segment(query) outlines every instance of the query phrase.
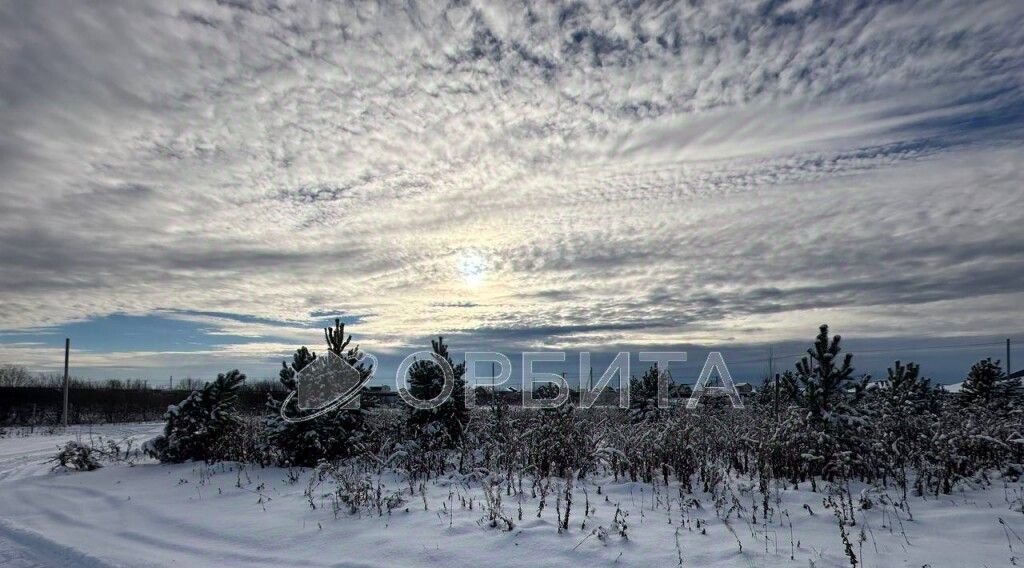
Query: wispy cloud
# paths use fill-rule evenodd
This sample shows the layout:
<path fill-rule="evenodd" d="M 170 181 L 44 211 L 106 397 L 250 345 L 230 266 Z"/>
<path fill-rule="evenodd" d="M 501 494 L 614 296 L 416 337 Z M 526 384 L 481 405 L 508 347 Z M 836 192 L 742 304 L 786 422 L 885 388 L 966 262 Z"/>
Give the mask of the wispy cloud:
<path fill-rule="evenodd" d="M 392 350 L 436 332 L 456 333 L 465 343 L 524 346 L 780 340 L 823 321 L 867 335 L 974 334 L 1010 327 L 1005 306 L 1024 302 L 1017 280 L 1024 271 L 1024 96 L 1024 6 L 1010 2 L 965 2 L 451 3 L 311 4 L 249 1 L 95 4 L 45 1 L 0 6 L 0 328 L 17 330 L 119 314 L 178 313 L 270 356 L 281 343 L 308 341 L 322 312 L 357 314 L 366 346 Z M 467 253 L 487 259 L 484 282 L 470 287 L 458 271 Z M 27 347 L 6 345 L 3 359 L 32 359 Z"/>

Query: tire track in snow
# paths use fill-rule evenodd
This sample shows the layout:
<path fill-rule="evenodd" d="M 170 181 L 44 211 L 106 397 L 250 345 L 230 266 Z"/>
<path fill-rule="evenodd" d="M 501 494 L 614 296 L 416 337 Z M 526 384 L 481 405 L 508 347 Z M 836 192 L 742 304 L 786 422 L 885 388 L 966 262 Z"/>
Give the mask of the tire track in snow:
<path fill-rule="evenodd" d="M 11 521 L 0 517 L 0 553 L 6 567 L 8 560 L 3 558 L 9 553 L 11 560 L 20 562 L 22 566 L 74 566 L 82 568 L 108 568 L 116 565 L 105 562 L 99 559 L 58 543 L 47 537 L 30 529 L 18 527 Z"/>
<path fill-rule="evenodd" d="M 68 542 L 103 542 L 111 549 L 123 552 L 143 549 L 147 557 L 183 561 L 187 563 L 268 566 L 334 566 L 333 562 L 296 558 L 267 551 L 265 538 L 227 535 L 211 531 L 209 527 L 185 517 L 169 515 L 157 506 L 146 504 L 144 499 L 132 499 L 112 490 L 76 485 L 85 473 L 62 476 L 50 476 L 6 484 L 2 497 L 6 507 L 20 516 L 31 515 L 33 526 L 67 527 L 60 534 Z M 160 526 L 160 532 L 139 530 L 140 526 L 149 527 Z M 31 541 L 24 545 L 34 549 L 42 541 Z M 132 469 L 138 472 L 153 467 L 143 465 Z M 46 565 L 79 565 L 60 562 Z M 86 525 L 80 521 L 83 516 L 90 519 Z M 47 541 L 54 546 L 63 546 L 51 540 Z M 32 532 L 42 538 L 41 532 Z"/>

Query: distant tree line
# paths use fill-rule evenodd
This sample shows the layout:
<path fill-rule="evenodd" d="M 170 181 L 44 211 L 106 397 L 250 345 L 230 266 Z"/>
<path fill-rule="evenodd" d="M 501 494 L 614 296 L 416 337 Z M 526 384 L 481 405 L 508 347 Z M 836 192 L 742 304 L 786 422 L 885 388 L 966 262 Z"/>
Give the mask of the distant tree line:
<path fill-rule="evenodd" d="M 90 380 L 79 377 L 70 377 L 69 422 L 76 424 L 133 422 L 161 420 L 169 406 L 179 402 L 194 390 L 203 386 L 205 382 L 192 378 L 179 379 L 172 388 L 152 388 L 148 381 L 137 379 Z M 46 426 L 61 423 L 63 405 L 63 377 L 56 374 L 32 373 L 22 366 L 7 364 L 0 366 L 0 425 Z M 240 388 L 237 408 L 246 415 L 263 413 L 267 397 L 283 388 L 276 380 L 251 381 Z"/>

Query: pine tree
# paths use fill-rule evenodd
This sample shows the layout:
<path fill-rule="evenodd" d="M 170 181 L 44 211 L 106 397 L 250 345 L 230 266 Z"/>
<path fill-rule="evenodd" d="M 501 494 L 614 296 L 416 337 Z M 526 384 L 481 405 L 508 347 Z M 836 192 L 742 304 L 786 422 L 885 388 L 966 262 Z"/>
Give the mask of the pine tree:
<path fill-rule="evenodd" d="M 887 371 L 887 388 L 880 389 L 880 395 L 884 403 L 894 412 L 912 412 L 920 410 L 926 405 L 934 405 L 937 401 L 937 392 L 929 379 L 920 376 L 920 366 L 912 362 L 904 365 L 898 360 Z"/>
<path fill-rule="evenodd" d="M 887 381 L 869 393 L 871 402 L 862 410 L 870 419 L 870 434 L 865 436 L 866 445 L 872 449 L 861 456 L 861 461 L 870 461 L 869 468 L 873 473 L 882 477 L 884 484 L 893 479 L 906 498 L 910 484 L 909 472 L 917 468 L 913 457 L 919 454 L 918 449 L 922 440 L 926 439 L 934 422 L 934 414 L 940 411 L 939 391 L 931 385 L 931 380 L 920 376 L 920 367 L 912 362 L 905 365 L 897 360 L 887 371 Z"/>
<path fill-rule="evenodd" d="M 835 361 L 841 352 L 840 343 L 842 337 L 838 334 L 829 339 L 828 325 L 821 325 L 814 346 L 807 351 L 808 355 L 796 363 L 796 373 L 782 376 L 788 396 L 809 412 L 810 419 L 814 422 L 834 421 L 849 409 L 850 394 L 861 395 L 868 379 L 864 378 L 859 380 L 853 378 L 852 353 L 847 353 L 839 364 Z"/>
<path fill-rule="evenodd" d="M 465 399 L 464 381 L 465 363 L 455 364 L 449 354 L 448 347 L 440 336 L 436 341 L 432 340 L 432 352 L 446 361 L 452 370 L 454 378 L 454 388 L 449 398 L 436 408 L 428 409 L 411 409 L 408 419 L 408 424 L 417 430 L 432 429 L 428 428 L 432 423 L 442 427 L 452 442 L 461 439 L 464 425 L 467 423 L 469 415 Z M 418 399 L 425 401 L 439 396 L 443 390 L 445 378 L 443 369 L 434 359 L 416 361 L 410 368 L 408 376 L 409 392 Z"/>
<path fill-rule="evenodd" d="M 660 367 L 655 363 L 649 367 L 639 379 L 635 378 L 630 379 L 630 411 L 632 422 L 655 419 L 664 414 L 658 406 L 658 391 L 659 381 L 667 381 L 668 377 Z"/>
<path fill-rule="evenodd" d="M 827 325 L 821 325 L 814 345 L 796 365 L 795 373 L 784 373 L 781 377 L 787 396 L 797 405 L 798 413 L 792 414 L 783 425 L 789 453 L 801 457 L 799 462 L 789 465 L 792 478 L 820 475 L 829 479 L 839 476 L 848 476 L 858 465 L 858 458 L 863 455 L 865 436 L 857 430 L 865 425 L 856 405 L 863 395 L 869 377 L 859 380 L 853 379 L 852 354 L 848 353 L 837 363 L 841 351 L 839 334 L 829 338 Z"/>
<path fill-rule="evenodd" d="M 270 441 L 281 455 L 283 465 L 304 466 L 311 467 L 323 460 L 333 460 L 347 457 L 359 450 L 365 428 L 364 415 L 362 409 L 347 409 L 337 408 L 315 419 L 301 422 L 289 422 L 281 418 L 280 413 L 282 401 L 271 396 L 267 406 L 271 413 L 265 420 Z M 345 326 L 339 319 L 335 319 L 335 325 L 324 330 L 328 349 L 341 357 L 367 377 L 372 370 L 365 367 L 359 360 L 361 356 L 358 345 L 350 347 L 352 336 L 345 336 Z M 316 359 L 316 355 L 304 346 L 295 351 L 290 365 L 284 361 L 279 376 L 280 383 L 291 392 L 296 388 L 295 375 Z M 292 398 L 286 411 L 288 416 L 302 416 L 296 398 Z"/>
<path fill-rule="evenodd" d="M 549 382 L 540 385 L 533 391 L 532 396 L 534 399 L 545 400 L 552 400 L 557 398 L 560 393 L 560 389 L 556 384 Z"/>
<path fill-rule="evenodd" d="M 224 458 L 220 451 L 225 443 L 225 439 L 239 423 L 235 407 L 237 391 L 247 377 L 236 369 L 225 374 L 219 374 L 215 380 L 194 391 L 179 404 L 170 406 L 165 415 L 166 422 L 164 434 L 146 443 L 145 451 L 162 462 L 179 463 L 190 460 L 216 461 Z"/>
<path fill-rule="evenodd" d="M 649 368 L 644 373 L 639 379 L 634 378 L 630 380 L 630 406 L 634 408 L 641 408 L 656 407 L 658 395 L 658 384 L 661 377 L 661 372 L 656 362 Z"/>
<path fill-rule="evenodd" d="M 286 390 L 291 391 L 296 389 L 297 385 L 295 379 L 296 374 L 307 365 L 313 362 L 316 358 L 316 353 L 311 351 L 304 346 L 302 346 L 294 352 L 291 366 L 286 362 L 282 361 L 282 368 L 279 374 L 279 380 Z"/>
<path fill-rule="evenodd" d="M 978 405 L 988 408 L 1004 408 L 1018 404 L 1024 394 L 1024 390 L 1019 379 L 1009 379 L 1001 367 L 998 359 L 994 363 L 990 357 L 979 361 L 972 366 L 959 394 L 960 403 L 966 406 Z"/>

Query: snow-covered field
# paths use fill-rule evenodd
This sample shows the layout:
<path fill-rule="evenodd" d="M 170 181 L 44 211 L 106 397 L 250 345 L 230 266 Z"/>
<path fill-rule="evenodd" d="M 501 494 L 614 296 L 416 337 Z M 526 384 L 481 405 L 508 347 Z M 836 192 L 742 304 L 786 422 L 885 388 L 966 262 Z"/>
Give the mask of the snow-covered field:
<path fill-rule="evenodd" d="M 558 532 L 555 497 L 550 495 L 543 513 L 537 518 L 539 499 L 525 499 L 522 504 L 507 495 L 501 508 L 516 526 L 510 532 L 488 526 L 480 483 L 461 480 L 427 484 L 425 494 L 409 495 L 409 485 L 394 475 L 384 474 L 385 491 L 404 491 L 406 502 L 391 512 L 335 510 L 323 495 L 335 489 L 329 483 L 313 491 L 315 510 L 305 495 L 312 472 L 222 464 L 161 465 L 143 460 L 133 466 L 114 464 L 89 473 L 51 472 L 52 464 L 44 463 L 64 440 L 97 436 L 143 440 L 159 432 L 160 424 L 79 428 L 61 435 L 20 435 L 0 439 L 0 565 L 5 566 L 482 566 L 677 566 L 731 566 L 849 566 L 835 515 L 823 506 L 824 495 L 803 484 L 799 491 L 783 489 L 767 525 L 759 509 L 763 497 L 739 480 L 735 485 L 740 512 L 730 513 L 728 525 L 720 519 L 711 495 L 680 496 L 677 489 L 603 479 L 576 484 L 569 531 Z M 1024 495 L 1020 484 L 997 481 L 987 488 L 963 490 L 940 498 L 911 498 L 911 516 L 874 495 L 872 508 L 857 511 L 856 526 L 848 527 L 851 544 L 861 566 L 999 567 L 1024 564 Z M 627 525 L 625 538 L 615 526 L 616 512 Z M 585 498 L 590 500 L 589 514 L 583 515 Z M 737 502 L 719 503 L 724 512 Z"/>

